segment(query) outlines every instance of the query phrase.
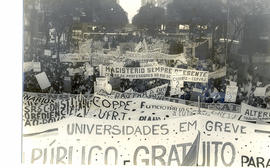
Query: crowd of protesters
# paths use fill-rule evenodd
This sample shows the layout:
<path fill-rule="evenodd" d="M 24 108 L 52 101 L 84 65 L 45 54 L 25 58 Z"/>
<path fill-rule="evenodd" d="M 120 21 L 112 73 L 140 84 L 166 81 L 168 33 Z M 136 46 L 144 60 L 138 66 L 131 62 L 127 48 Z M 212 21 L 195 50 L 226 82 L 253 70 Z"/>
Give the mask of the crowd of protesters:
<path fill-rule="evenodd" d="M 199 83 L 185 82 L 183 88 L 181 88 L 181 94 L 172 96 L 171 97 L 195 101 L 200 95 L 200 101 L 208 103 L 224 103 L 225 99 L 226 87 L 231 81 L 237 83 L 238 89 L 236 101 L 235 104 L 240 104 L 243 102 L 256 107 L 265 108 L 270 109 L 270 96 L 260 97 L 256 97 L 254 94 L 256 87 L 263 87 L 267 85 L 267 83 L 263 83 L 252 66 L 248 70 L 245 76 L 240 75 L 240 67 L 233 62 L 229 62 L 226 64 L 227 70 L 226 76 L 221 78 L 215 79 L 210 78 L 208 83 Z M 90 94 L 94 93 L 94 83 L 97 77 L 99 77 L 99 71 L 98 67 L 94 67 L 94 72 L 92 76 L 84 75 L 85 71 L 85 63 L 69 63 L 59 62 L 58 58 L 45 56 L 43 52 L 40 51 L 31 57 L 33 62 L 40 62 L 42 71 L 45 72 L 51 84 L 51 87 L 41 90 L 35 76 L 38 72 L 29 71 L 24 73 L 23 86 L 24 91 L 31 92 L 62 94 L 67 92 L 64 88 L 64 79 L 69 76 L 69 69 L 81 68 L 81 73 L 74 74 L 71 78 L 71 90 L 67 93 L 75 94 Z M 92 45 L 92 52 L 101 52 L 106 49 L 115 50 L 120 42 L 132 42 L 136 43 L 143 42 L 147 44 L 150 50 L 160 46 L 163 53 L 176 54 L 182 51 L 181 46 L 179 41 L 172 40 L 168 38 L 137 36 L 127 35 L 129 36 L 97 36 L 92 39 L 97 45 Z M 169 82 L 169 80 L 159 79 L 136 79 L 132 80 L 128 79 L 121 79 L 120 86 L 118 91 L 123 92 L 131 88 L 135 91 L 140 93 Z M 166 66 L 180 68 L 202 70 L 212 72 L 225 66 L 214 59 L 209 59 L 206 61 L 197 61 L 196 64 L 180 64 L 177 62 L 170 62 L 172 61 L 163 62 Z M 136 67 L 140 66 L 140 62 L 133 61 L 125 64 L 128 67 Z M 193 88 L 201 89 L 201 92 L 194 98 L 194 93 Z M 166 96 L 170 97 L 170 86 L 168 85 Z M 26 51 L 25 55 L 30 55 Z M 270 87 L 266 91 L 267 93 L 270 89 Z"/>

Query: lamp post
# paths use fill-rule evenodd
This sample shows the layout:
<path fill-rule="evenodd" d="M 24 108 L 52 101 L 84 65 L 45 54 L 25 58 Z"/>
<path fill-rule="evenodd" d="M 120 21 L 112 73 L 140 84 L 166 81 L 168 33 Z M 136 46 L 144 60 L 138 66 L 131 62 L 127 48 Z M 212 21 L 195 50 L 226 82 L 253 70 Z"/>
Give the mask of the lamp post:
<path fill-rule="evenodd" d="M 226 47 L 225 54 L 225 66 L 227 66 L 228 52 L 228 39 L 229 25 L 229 15 L 230 17 L 229 12 L 230 12 L 229 5 L 229 0 L 227 0 L 227 17 L 226 22 L 227 20 L 226 25 L 226 44 L 225 49 Z"/>

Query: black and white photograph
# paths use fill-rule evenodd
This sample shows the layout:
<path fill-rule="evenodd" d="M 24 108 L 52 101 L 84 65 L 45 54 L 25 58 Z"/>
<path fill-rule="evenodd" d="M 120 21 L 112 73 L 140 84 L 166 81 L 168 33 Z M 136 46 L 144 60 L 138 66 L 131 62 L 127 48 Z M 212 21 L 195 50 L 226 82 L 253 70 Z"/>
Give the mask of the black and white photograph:
<path fill-rule="evenodd" d="M 21 164 L 29 167 L 50 166 L 125 167 L 165 166 L 172 167 L 219 167 L 270 168 L 270 0 L 265 0 L 23 0 L 22 23 L 22 72 L 20 76 L 22 80 Z"/>

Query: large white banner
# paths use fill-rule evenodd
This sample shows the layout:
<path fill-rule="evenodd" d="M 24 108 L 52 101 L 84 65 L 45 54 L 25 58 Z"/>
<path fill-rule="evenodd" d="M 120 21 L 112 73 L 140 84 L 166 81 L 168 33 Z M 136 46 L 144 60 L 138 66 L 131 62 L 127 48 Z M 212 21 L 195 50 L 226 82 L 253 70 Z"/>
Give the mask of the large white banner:
<path fill-rule="evenodd" d="M 57 99 L 64 100 L 69 100 L 71 98 L 82 97 L 86 98 L 91 99 L 93 95 L 92 94 L 90 95 L 73 94 L 67 93 L 60 94 L 44 93 L 28 92 L 24 92 L 23 95 L 23 100 L 30 102 L 29 101 L 37 102 L 35 103 L 39 102 L 39 104 L 42 103 L 54 103 L 50 101 L 45 101 L 39 100 L 43 98 L 57 100 Z"/>
<path fill-rule="evenodd" d="M 97 95 L 93 95 L 92 103 L 90 108 L 90 112 L 88 113 L 87 117 L 92 118 L 102 119 L 117 120 L 133 120 L 148 121 L 163 120 L 170 119 L 174 117 L 181 117 L 190 116 L 194 114 L 198 111 L 197 107 L 188 106 L 183 104 L 179 104 L 165 101 L 150 99 L 141 98 L 125 99 L 111 99 L 103 96 Z"/>
<path fill-rule="evenodd" d="M 41 89 L 45 89 L 51 86 L 51 84 L 47 77 L 46 73 L 45 72 L 41 72 L 43 73 L 40 73 L 36 75 L 35 76 Z"/>
<path fill-rule="evenodd" d="M 269 155 L 270 147 L 270 140 L 269 136 L 270 132 L 270 125 L 261 125 L 238 121 L 231 120 L 217 117 L 213 116 L 209 117 L 200 116 L 201 123 L 201 127 L 199 129 L 201 132 L 201 141 L 200 145 L 199 152 L 198 166 L 217 167 L 258 167 L 270 167 L 270 159 Z"/>
<path fill-rule="evenodd" d="M 209 109 L 219 111 L 225 111 L 235 113 L 240 113 L 241 106 L 237 104 L 229 103 L 205 103 L 201 102 L 200 105 L 201 108 Z M 184 103 L 183 101 L 179 101 L 179 103 L 181 103 L 192 106 L 196 106 L 196 107 L 198 106 L 198 102 L 192 101 L 184 100 Z M 178 102 L 178 100 L 174 99 L 168 98 L 168 100 L 174 102 Z"/>
<path fill-rule="evenodd" d="M 175 68 L 162 66 L 144 67 L 111 67 L 107 66 L 105 69 L 106 73 L 106 77 L 107 76 L 113 75 L 113 77 L 117 77 L 129 79 L 142 79 L 159 78 L 163 79 L 172 80 L 172 74 L 176 80 L 183 81 L 192 82 L 196 82 L 207 83 L 208 81 L 208 71 L 202 71 L 186 69 Z"/>
<path fill-rule="evenodd" d="M 114 91 L 109 95 L 103 92 L 98 92 L 99 95 L 102 95 L 109 98 L 114 99 L 121 99 L 138 98 L 147 98 L 159 100 L 163 100 L 165 96 L 167 90 L 168 84 L 164 84 L 164 85 L 159 86 L 148 90 L 142 93 L 140 93 L 136 92 L 131 89 L 128 90 L 122 93 L 123 92 Z"/>
<path fill-rule="evenodd" d="M 240 119 L 241 115 L 240 113 L 234 113 L 230 112 L 222 111 L 213 110 L 200 108 L 201 109 L 199 109 L 196 111 L 195 112 L 196 114 L 194 115 L 199 115 L 208 116 L 210 119 L 212 116 L 216 116 L 222 119 L 222 118 L 227 119 L 234 120 L 236 121 Z"/>
<path fill-rule="evenodd" d="M 63 165 L 104 166 L 109 165 L 120 166 L 124 165 L 135 166 L 193 166 L 216 167 L 269 167 L 270 161 L 269 155 L 270 145 L 269 133 L 270 135 L 270 126 L 266 125 L 258 125 L 225 119 L 221 119 L 217 117 L 193 116 L 179 119 L 153 122 L 125 121 L 114 121 L 98 120 L 83 118 L 75 118 L 71 117 L 50 125 L 36 127 L 23 130 L 23 137 L 22 160 L 24 164 L 47 165 Z"/>
<path fill-rule="evenodd" d="M 177 61 L 177 60 L 183 63 L 183 64 L 187 64 L 186 55 L 184 53 L 180 54 L 171 55 L 162 53 L 160 52 L 140 52 L 142 53 L 134 52 L 127 52 L 124 55 L 125 58 L 128 59 L 139 61 L 156 60 L 172 60 Z"/>
<path fill-rule="evenodd" d="M 72 96 L 68 98 L 54 99 L 50 99 L 45 96 L 39 97 L 35 95 L 31 96 L 27 94 L 24 97 L 23 116 L 24 122 L 24 126 L 37 126 L 37 125 L 55 122 L 70 116 L 74 116 L 92 118 L 110 120 L 135 120 L 146 121 L 165 120 L 190 116 L 198 114 L 199 115 L 211 116 L 213 115 L 229 119 L 238 120 L 241 113 L 236 113 L 228 112 L 220 110 L 213 110 L 195 107 L 177 103 L 162 101 L 158 100 L 137 98 L 138 99 L 109 99 L 109 98 L 97 95 L 94 95 L 93 99 L 86 99 L 81 95 Z"/>
<path fill-rule="evenodd" d="M 114 63 L 115 62 L 123 62 L 124 58 L 119 56 L 120 55 L 113 54 L 107 53 L 109 54 L 99 53 L 91 53 L 91 65 L 94 66 L 98 66 L 102 64 L 103 65 L 110 65 Z"/>
<path fill-rule="evenodd" d="M 100 166 L 121 166 L 125 165 L 130 166 L 179 166 L 183 165 L 190 166 L 195 165 L 196 151 L 193 146 L 197 146 L 199 137 L 197 128 L 199 124 L 196 118 L 188 118 L 181 120 L 172 120 L 169 122 L 161 121 L 157 122 L 121 121 L 116 121 L 96 120 L 84 118 L 68 118 L 57 123 L 45 127 L 41 127 L 33 129 L 24 129 L 23 148 L 23 164 L 47 165 Z"/>
<path fill-rule="evenodd" d="M 241 118 L 242 120 L 253 121 L 259 120 L 268 121 L 269 123 L 270 119 L 270 111 L 269 109 L 265 109 L 254 107 L 244 103 L 241 103 L 241 112 L 242 116 Z"/>
<path fill-rule="evenodd" d="M 89 114 L 88 113 L 87 117 L 92 118 L 112 120 L 135 120 L 146 121 L 165 120 L 182 117 L 190 116 L 198 114 L 208 116 L 218 116 L 224 118 L 235 120 L 239 119 L 241 115 L 240 113 L 232 112 L 225 111 L 220 109 L 218 110 L 214 110 L 192 106 L 188 106 L 188 105 L 170 102 L 158 100 L 137 98 L 131 99 L 111 99 L 98 95 L 94 95 Z"/>
<path fill-rule="evenodd" d="M 56 122 L 70 116 L 84 117 L 88 112 L 89 114 L 90 106 L 90 99 L 83 98 L 85 97 L 81 95 L 70 95 L 69 97 L 55 98 L 49 98 L 45 95 L 35 94 L 24 94 L 23 99 L 23 126 L 26 127 L 31 127 Z"/>

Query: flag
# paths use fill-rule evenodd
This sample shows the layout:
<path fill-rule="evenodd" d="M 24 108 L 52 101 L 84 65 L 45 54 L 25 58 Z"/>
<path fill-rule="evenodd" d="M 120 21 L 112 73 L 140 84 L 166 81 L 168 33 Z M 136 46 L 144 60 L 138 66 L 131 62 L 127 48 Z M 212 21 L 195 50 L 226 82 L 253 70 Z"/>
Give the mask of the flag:
<path fill-rule="evenodd" d="M 198 134 L 190 149 L 184 159 L 181 166 L 197 166 L 199 152 L 200 136 L 200 132 L 198 132 Z"/>

